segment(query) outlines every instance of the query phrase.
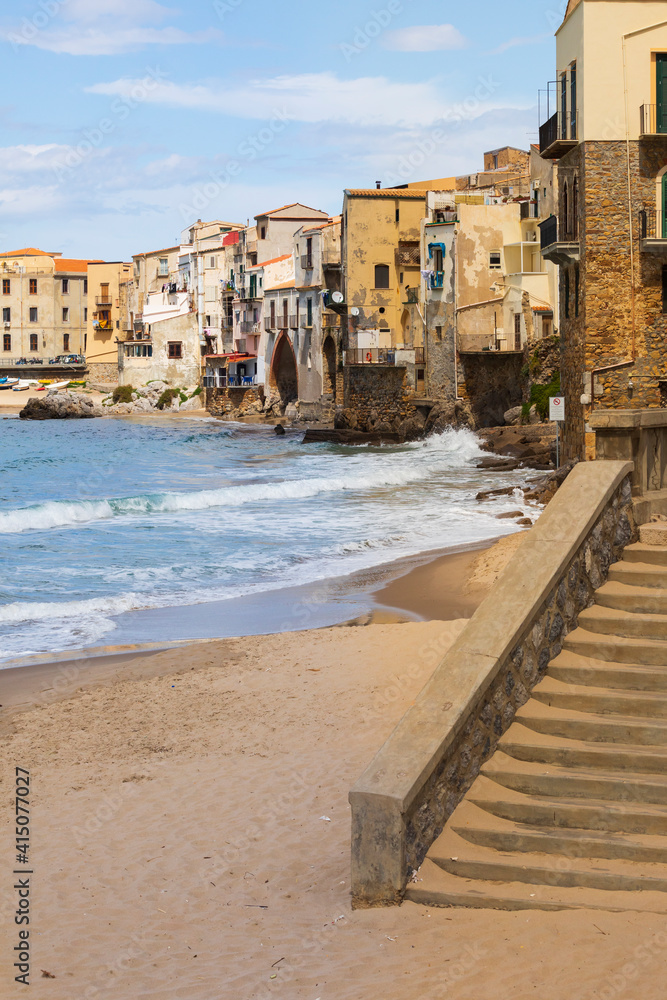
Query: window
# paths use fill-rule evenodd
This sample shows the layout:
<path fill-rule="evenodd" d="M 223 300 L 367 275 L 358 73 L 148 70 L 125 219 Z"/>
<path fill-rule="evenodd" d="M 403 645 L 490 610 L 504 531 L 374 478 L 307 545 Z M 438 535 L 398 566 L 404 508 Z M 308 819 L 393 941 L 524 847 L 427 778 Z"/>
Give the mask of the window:
<path fill-rule="evenodd" d="M 441 326 L 436 326 L 436 338 L 438 341 L 442 341 L 442 326 L 440 325 Z"/>
<path fill-rule="evenodd" d="M 570 274 L 569 269 L 566 269 L 564 276 L 564 314 L 566 319 L 569 319 L 570 315 Z"/>
<path fill-rule="evenodd" d="M 3 279 L 2 284 L 2 288 L 3 294 L 7 295 L 11 293 L 11 283 L 10 279 Z"/>
<path fill-rule="evenodd" d="M 3 308 L 2 312 L 3 314 L 3 323 L 11 323 L 11 308 Z"/>
<path fill-rule="evenodd" d="M 64 352 L 69 352 L 70 348 L 70 334 L 63 334 L 63 348 Z"/>
<path fill-rule="evenodd" d="M 567 182 L 565 182 L 563 186 L 562 195 L 561 218 L 562 236 L 567 235 L 569 224 L 569 195 Z"/>
<path fill-rule="evenodd" d="M 499 159 L 498 154 L 494 154 L 493 159 L 494 162 L 493 166 L 494 170 L 498 170 L 499 163 Z"/>
<path fill-rule="evenodd" d="M 30 334 L 29 342 L 30 344 L 29 350 L 32 352 L 37 352 L 38 348 L 38 338 L 37 334 Z"/>
<path fill-rule="evenodd" d="M 570 139 L 577 139 L 577 75 L 576 62 L 573 62 L 570 69 Z"/>
<path fill-rule="evenodd" d="M 275 300 L 272 299 L 270 303 L 270 325 L 271 329 L 275 329 L 276 325 L 276 305 Z"/>
<path fill-rule="evenodd" d="M 37 294 L 37 279 L 31 278 L 29 281 L 29 294 Z"/>
<path fill-rule="evenodd" d="M 11 351 L 11 334 L 3 334 L 3 351 L 7 352 Z"/>
<path fill-rule="evenodd" d="M 260 230 L 260 237 L 262 240 L 266 239 L 266 226 L 262 226 Z"/>
<path fill-rule="evenodd" d="M 88 290 L 88 280 L 86 277 L 83 282 L 83 294 L 87 296 Z"/>
<path fill-rule="evenodd" d="M 375 265 L 375 289 L 387 289 L 390 287 L 389 282 L 389 266 L 384 264 Z"/>
<path fill-rule="evenodd" d="M 216 262 L 216 257 L 212 255 L 209 259 L 209 268 L 214 269 L 215 269 L 217 265 Z"/>
<path fill-rule="evenodd" d="M 501 251 L 495 250 L 489 252 L 489 269 L 501 269 L 502 264 L 501 257 Z"/>
<path fill-rule="evenodd" d="M 158 275 L 160 277 L 169 277 L 169 263 L 168 258 L 159 258 Z"/>
<path fill-rule="evenodd" d="M 62 279 L 62 294 L 69 294 L 69 279 Z"/>
<path fill-rule="evenodd" d="M 575 286 L 574 295 L 575 317 L 579 317 L 579 308 L 580 286 L 580 269 L 578 265 L 575 268 Z"/>
<path fill-rule="evenodd" d="M 521 313 L 516 313 L 514 316 L 514 323 L 515 343 L 514 347 L 515 351 L 520 351 L 522 347 L 521 336 L 521 320 L 522 318 Z"/>
<path fill-rule="evenodd" d="M 289 327 L 288 316 L 288 300 L 284 298 L 283 303 L 283 329 L 287 329 Z"/>
<path fill-rule="evenodd" d="M 395 220 L 396 224 L 399 224 L 400 220 L 400 205 L 397 205 L 395 211 Z"/>
<path fill-rule="evenodd" d="M 31 307 L 29 313 L 29 318 L 30 322 L 34 323 L 38 323 L 38 309 L 35 307 Z"/>
<path fill-rule="evenodd" d="M 313 301 L 311 297 L 309 297 L 306 302 L 307 308 L 307 322 L 306 324 L 307 328 L 311 328 L 313 325 Z"/>
<path fill-rule="evenodd" d="M 182 342 L 170 342 L 168 345 L 168 357 L 171 359 L 182 359 Z"/>
<path fill-rule="evenodd" d="M 88 318 L 88 309 L 86 306 L 84 309 L 84 322 L 87 322 Z"/>
<path fill-rule="evenodd" d="M 433 267 L 436 272 L 443 272 L 443 257 L 442 250 L 439 246 L 433 249 Z"/>
<path fill-rule="evenodd" d="M 548 338 L 551 333 L 551 320 L 543 317 L 542 324 L 542 338 Z"/>
<path fill-rule="evenodd" d="M 69 323 L 70 319 L 70 312 L 69 308 L 63 308 L 62 311 L 62 319 L 63 323 Z"/>

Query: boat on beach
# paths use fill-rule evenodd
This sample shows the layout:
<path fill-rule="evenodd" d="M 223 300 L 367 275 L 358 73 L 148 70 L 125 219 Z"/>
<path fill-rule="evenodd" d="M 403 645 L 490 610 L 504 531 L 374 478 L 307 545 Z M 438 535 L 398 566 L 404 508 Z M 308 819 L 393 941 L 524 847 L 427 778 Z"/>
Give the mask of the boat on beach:
<path fill-rule="evenodd" d="M 13 389 L 19 383 L 19 379 L 13 378 L 5 377 L 0 380 L 0 390 L 6 390 Z"/>
<path fill-rule="evenodd" d="M 37 387 L 39 383 L 35 380 L 18 380 L 18 384 L 17 384 L 12 387 L 14 392 L 25 391 L 33 387 Z"/>

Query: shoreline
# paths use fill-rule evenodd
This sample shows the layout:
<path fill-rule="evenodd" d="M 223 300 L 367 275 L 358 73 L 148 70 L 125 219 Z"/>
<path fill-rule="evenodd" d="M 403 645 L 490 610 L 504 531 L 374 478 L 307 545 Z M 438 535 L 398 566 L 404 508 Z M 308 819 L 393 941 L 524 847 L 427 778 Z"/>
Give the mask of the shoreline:
<path fill-rule="evenodd" d="M 470 617 L 483 598 L 484 588 L 464 591 L 479 555 L 524 532 L 518 532 L 496 538 L 411 555 L 350 573 L 297 586 L 280 588 L 208 603 L 129 611 L 111 619 L 117 623 L 113 643 L 17 656 L 0 661 L 0 703 L 2 682 L 9 672 L 31 670 L 57 673 L 71 666 L 106 662 L 113 658 L 142 655 L 208 642 L 315 631 L 325 628 L 375 624 L 397 624 L 412 621 L 449 621 Z M 168 622 L 171 630 L 169 639 L 161 641 L 154 638 Z M 261 631 L 256 628 L 256 621 L 263 621 Z"/>

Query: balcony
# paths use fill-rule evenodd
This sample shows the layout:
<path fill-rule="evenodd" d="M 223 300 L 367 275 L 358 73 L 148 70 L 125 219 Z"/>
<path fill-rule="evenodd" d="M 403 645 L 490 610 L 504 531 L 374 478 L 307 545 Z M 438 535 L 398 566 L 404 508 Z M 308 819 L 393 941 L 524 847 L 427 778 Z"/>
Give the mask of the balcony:
<path fill-rule="evenodd" d="M 537 204 L 535 200 L 520 202 L 520 217 L 522 221 L 525 220 L 535 219 L 539 218 L 537 208 Z"/>
<path fill-rule="evenodd" d="M 312 270 L 314 267 L 313 259 L 312 256 L 306 255 L 302 255 L 300 261 L 302 270 Z"/>
<path fill-rule="evenodd" d="M 259 322 L 247 321 L 243 321 L 239 323 L 239 330 L 242 335 L 259 335 L 261 332 L 261 325 Z"/>
<path fill-rule="evenodd" d="M 639 132 L 640 138 L 667 134 L 667 107 L 645 104 L 640 107 L 640 127 Z"/>
<path fill-rule="evenodd" d="M 264 321 L 264 327 L 266 332 L 272 332 L 278 329 L 278 322 L 276 318 L 266 318 Z"/>
<path fill-rule="evenodd" d="M 108 296 L 99 296 L 95 298 L 95 302 L 97 307 L 106 308 L 111 308 L 113 304 L 113 300 Z"/>
<path fill-rule="evenodd" d="M 355 365 L 368 365 L 401 366 L 409 363 L 420 365 L 425 364 L 425 351 L 423 347 L 417 348 L 363 348 L 349 349 L 345 351 L 344 362 L 346 366 Z"/>
<path fill-rule="evenodd" d="M 324 267 L 337 268 L 341 267 L 341 249 L 331 249 L 322 251 L 322 263 Z"/>
<path fill-rule="evenodd" d="M 558 112 L 541 125 L 539 131 L 539 137 L 540 153 L 543 159 L 559 159 L 565 155 L 578 144 L 577 133 L 577 119 L 576 115 L 571 119 L 563 118 L 562 113 Z M 568 123 L 569 125 L 569 139 L 568 136 Z"/>
<path fill-rule="evenodd" d="M 418 304 L 419 300 L 419 290 L 415 288 L 407 290 L 407 295 L 406 304 Z"/>
<path fill-rule="evenodd" d="M 401 242 L 395 252 L 395 264 L 398 266 L 420 266 L 420 248 L 418 242 L 409 242 Z"/>
<path fill-rule="evenodd" d="M 293 330 L 298 329 L 299 325 L 299 317 L 295 314 L 289 315 L 289 328 Z"/>
<path fill-rule="evenodd" d="M 438 289 L 442 289 L 444 285 L 444 271 L 434 271 L 429 278 L 429 287 L 434 290 Z"/>
<path fill-rule="evenodd" d="M 639 212 L 639 233 L 642 252 L 662 252 L 667 251 L 667 219 L 662 211 L 658 211 L 652 207 L 647 207 Z"/>
<path fill-rule="evenodd" d="M 552 216 L 544 222 L 539 223 L 541 238 L 541 252 L 544 259 L 563 265 L 579 261 L 580 257 L 580 249 L 576 223 L 572 227 L 573 232 L 565 231 L 565 227 L 560 227 L 556 216 Z"/>

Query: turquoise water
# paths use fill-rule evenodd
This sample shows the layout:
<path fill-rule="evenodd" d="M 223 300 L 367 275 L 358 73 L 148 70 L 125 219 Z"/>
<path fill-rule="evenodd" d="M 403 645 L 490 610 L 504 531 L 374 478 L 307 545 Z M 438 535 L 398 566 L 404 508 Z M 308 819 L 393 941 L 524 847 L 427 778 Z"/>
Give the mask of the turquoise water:
<path fill-rule="evenodd" d="M 424 551 L 472 543 L 515 530 L 496 516 L 497 512 L 518 508 L 515 496 L 481 505 L 474 498 L 478 489 L 522 483 L 523 473 L 486 473 L 474 467 L 481 454 L 473 434 L 453 431 L 416 444 L 381 448 L 302 445 L 302 432 L 277 438 L 271 428 L 232 425 L 209 419 L 167 417 L 28 423 L 14 418 L 0 418 L 0 658 L 113 643 L 121 620 L 123 641 L 132 641 L 132 612 L 142 609 L 183 608 L 252 595 L 267 595 L 279 589 L 339 576 Z M 162 615 L 157 641 L 169 639 L 169 615 Z"/>

